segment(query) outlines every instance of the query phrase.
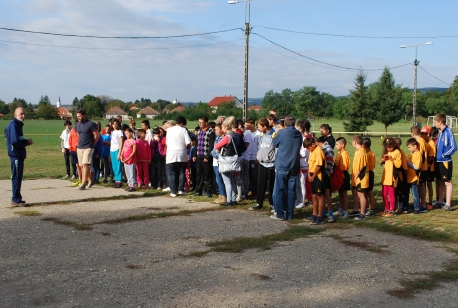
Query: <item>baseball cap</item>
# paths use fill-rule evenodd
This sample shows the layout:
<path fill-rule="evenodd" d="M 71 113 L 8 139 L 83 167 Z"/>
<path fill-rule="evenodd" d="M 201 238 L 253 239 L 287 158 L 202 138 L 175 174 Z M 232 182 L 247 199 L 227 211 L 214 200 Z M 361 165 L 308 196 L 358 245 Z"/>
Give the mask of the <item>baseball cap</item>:
<path fill-rule="evenodd" d="M 421 133 L 424 133 L 431 134 L 432 130 L 433 129 L 429 126 L 424 126 L 423 128 L 422 126 Z"/>

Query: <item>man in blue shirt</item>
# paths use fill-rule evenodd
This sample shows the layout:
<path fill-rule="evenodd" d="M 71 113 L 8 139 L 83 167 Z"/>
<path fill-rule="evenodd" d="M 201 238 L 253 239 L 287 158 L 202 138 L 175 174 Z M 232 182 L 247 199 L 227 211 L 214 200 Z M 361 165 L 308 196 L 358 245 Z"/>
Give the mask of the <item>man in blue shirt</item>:
<path fill-rule="evenodd" d="M 452 155 L 457 151 L 457 147 L 453 132 L 449 128 L 446 124 L 446 115 L 439 113 L 434 118 L 434 126 L 440 130 L 437 138 L 436 151 L 436 158 L 438 171 L 440 175 L 439 200 L 441 203 L 444 199 L 444 195 L 446 201 L 442 208 L 444 210 L 451 210 L 451 204 L 453 187 L 451 180 L 453 171 L 452 160 Z"/>
<path fill-rule="evenodd" d="M 296 198 L 296 178 L 300 168 L 299 159 L 299 154 L 302 143 L 302 134 L 295 127 L 295 118 L 292 116 L 286 116 L 284 120 L 286 128 L 279 130 L 276 137 L 272 141 L 273 146 L 278 149 L 275 161 L 275 176 L 273 196 L 273 201 L 276 213 L 270 217 L 277 220 L 292 219 L 294 214 L 294 209 Z"/>
<path fill-rule="evenodd" d="M 18 206 L 27 206 L 26 202 L 22 200 L 21 187 L 23 178 L 24 162 L 26 155 L 26 146 L 34 144 L 33 143 L 32 139 L 24 139 L 23 134 L 23 128 L 25 116 L 25 111 L 21 106 L 15 109 L 13 120 L 10 122 L 5 131 L 6 143 L 9 157 L 11 162 L 12 182 L 12 200 L 11 205 L 15 207 Z"/>

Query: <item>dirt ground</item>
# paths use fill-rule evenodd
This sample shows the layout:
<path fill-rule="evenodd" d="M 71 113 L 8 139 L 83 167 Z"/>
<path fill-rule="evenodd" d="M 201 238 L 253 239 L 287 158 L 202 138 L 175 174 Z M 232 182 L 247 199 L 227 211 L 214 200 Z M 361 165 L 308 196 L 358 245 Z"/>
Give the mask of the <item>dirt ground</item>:
<path fill-rule="evenodd" d="M 444 265 L 457 259 L 457 255 L 444 247 L 453 245 L 419 240 L 352 226 L 342 229 L 318 226 L 322 232 L 290 241 L 277 242 L 269 250 L 249 249 L 238 253 L 212 251 L 197 257 L 197 253 L 209 250 L 208 242 L 245 237 L 258 237 L 269 234 L 277 234 L 291 227 L 290 222 L 270 220 L 268 211 L 257 212 L 241 207 L 220 210 L 218 205 L 207 202 L 197 202 L 189 197 L 172 198 L 168 196 L 143 197 L 141 192 L 134 193 L 139 198 L 125 198 L 113 196 L 129 196 L 124 190 L 96 186 L 86 191 L 77 191 L 69 181 L 44 179 L 23 182 L 23 197 L 33 206 L 26 208 L 10 208 L 11 181 L 0 181 L 0 189 L 4 192 L 0 202 L 0 307 L 306 307 L 456 307 L 458 300 L 457 284 L 453 282 L 441 282 L 438 286 L 421 290 L 408 297 L 393 296 L 391 290 L 402 290 L 401 280 L 422 281 L 430 271 L 440 271 Z M 308 225 L 301 221 L 297 226 Z"/>

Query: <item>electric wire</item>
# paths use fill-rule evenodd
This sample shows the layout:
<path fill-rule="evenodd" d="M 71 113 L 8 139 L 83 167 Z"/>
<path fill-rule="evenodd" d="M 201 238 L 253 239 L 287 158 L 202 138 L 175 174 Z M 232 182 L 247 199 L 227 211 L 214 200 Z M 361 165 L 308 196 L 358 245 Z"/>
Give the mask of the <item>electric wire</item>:
<path fill-rule="evenodd" d="M 352 35 L 336 34 L 324 33 L 304 32 L 284 29 L 274 28 L 265 26 L 257 25 L 253 27 L 263 28 L 271 30 L 287 32 L 299 34 L 322 36 L 342 37 L 349 38 L 355 38 L 378 39 L 401 39 L 399 38 L 406 39 L 423 39 L 430 38 L 428 39 L 437 38 L 458 38 L 458 35 L 436 36 L 374 36 Z"/>
<path fill-rule="evenodd" d="M 47 35 L 69 37 L 86 38 L 109 39 L 159 39 L 180 38 L 187 37 L 200 36 L 221 33 L 228 32 L 238 30 L 244 30 L 240 28 L 236 28 L 224 30 L 208 32 L 204 33 L 192 34 L 188 34 L 165 36 L 99 36 L 87 35 L 67 34 L 46 32 L 34 31 L 0 27 L 0 30 L 19 32 L 26 33 Z"/>
<path fill-rule="evenodd" d="M 75 49 L 98 50 L 103 50 L 126 51 L 133 51 L 150 50 L 173 49 L 191 48 L 222 44 L 244 40 L 240 39 L 231 41 L 227 41 L 209 44 L 191 45 L 187 46 L 169 47 L 165 47 L 143 48 L 119 48 L 85 47 L 80 47 L 68 46 L 56 45 L 40 44 L 21 42 L 2 40 L 0 38 L 0 42 L 10 43 L 15 44 L 28 45 L 46 47 L 60 48 Z"/>
<path fill-rule="evenodd" d="M 364 71 L 369 71 L 367 72 L 374 71 L 382 71 L 386 68 L 378 69 L 372 69 L 354 68 L 346 67 L 338 65 L 332 64 L 322 61 L 306 56 L 287 48 L 272 41 L 257 33 L 253 33 L 251 34 L 256 35 L 273 44 L 279 47 L 297 55 L 318 63 L 324 64 L 329 66 L 336 67 L 347 70 Z M 393 67 L 389 67 L 388 69 L 394 69 L 406 66 L 411 64 L 412 63 L 407 63 L 405 64 Z"/>
<path fill-rule="evenodd" d="M 434 76 L 428 72 L 419 65 L 418 66 L 418 67 L 432 77 L 441 82 L 449 86 L 450 86 L 450 83 L 445 82 Z"/>
<path fill-rule="evenodd" d="M 443 85 L 441 83 L 436 80 L 435 80 L 431 78 L 425 73 L 421 71 L 419 71 L 419 74 L 423 77 L 428 80 L 432 83 L 439 86 L 439 85 Z"/>

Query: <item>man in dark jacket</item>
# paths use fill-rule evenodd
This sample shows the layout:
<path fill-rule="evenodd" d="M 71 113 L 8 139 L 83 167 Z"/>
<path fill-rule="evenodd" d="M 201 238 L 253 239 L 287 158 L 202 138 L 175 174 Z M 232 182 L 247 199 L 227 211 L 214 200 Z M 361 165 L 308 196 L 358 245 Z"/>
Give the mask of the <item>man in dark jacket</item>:
<path fill-rule="evenodd" d="M 300 168 L 299 161 L 299 154 L 302 143 L 302 134 L 295 127 L 295 118 L 292 116 L 286 116 L 284 120 L 286 128 L 278 131 L 277 136 L 274 138 L 272 143 L 275 148 L 278 148 L 277 155 L 275 162 L 275 170 L 276 170 L 274 183 L 273 200 L 276 213 L 270 217 L 273 219 L 280 220 L 288 219 L 289 220 L 293 218 L 296 195 L 296 178 Z M 286 211 L 286 218 L 285 215 L 285 209 Z"/>
<path fill-rule="evenodd" d="M 196 196 L 201 196 L 203 190 L 204 180 L 206 183 L 206 195 L 209 199 L 212 195 L 212 186 L 213 182 L 212 178 L 213 168 L 213 162 L 211 154 L 214 146 L 215 136 L 215 132 L 209 125 L 208 121 L 208 117 L 203 116 L 198 119 L 199 130 L 196 136 L 196 157 L 193 158 L 193 161 L 196 162 L 196 168 L 197 174 L 196 178 L 195 193 Z"/>
<path fill-rule="evenodd" d="M 21 107 L 15 108 L 14 119 L 10 122 L 5 131 L 7 148 L 11 163 L 12 181 L 12 200 L 11 205 L 15 207 L 18 206 L 27 206 L 26 202 L 22 200 L 21 187 L 23 178 L 24 162 L 26 155 L 26 146 L 34 144 L 33 143 L 32 139 L 24 139 L 23 134 L 23 128 L 25 116 L 25 110 Z"/>

